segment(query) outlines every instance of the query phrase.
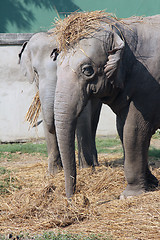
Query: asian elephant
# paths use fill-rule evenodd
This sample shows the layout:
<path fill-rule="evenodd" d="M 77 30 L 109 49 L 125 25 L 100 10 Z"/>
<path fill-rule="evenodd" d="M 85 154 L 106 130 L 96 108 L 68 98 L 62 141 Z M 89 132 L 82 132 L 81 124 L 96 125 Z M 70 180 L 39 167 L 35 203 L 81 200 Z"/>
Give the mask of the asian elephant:
<path fill-rule="evenodd" d="M 91 32 L 86 31 L 85 35 L 81 36 L 75 41 L 67 44 L 66 48 L 62 48 L 58 58 L 57 69 L 57 82 L 54 107 L 55 111 L 55 123 L 58 142 L 64 169 L 66 194 L 69 199 L 74 193 L 76 185 L 76 170 L 74 148 L 74 136 L 77 118 L 88 102 L 91 99 L 96 97 L 109 106 L 117 116 L 117 128 L 123 147 L 125 160 L 124 165 L 125 177 L 127 181 L 127 185 L 120 198 L 138 195 L 158 186 L 158 181 L 149 169 L 148 162 L 148 151 L 151 137 L 160 126 L 160 38 L 160 15 L 146 18 L 135 17 L 118 20 L 114 18 L 105 16 L 100 19 L 100 25 Z M 75 20 L 75 29 L 79 29 L 76 23 L 82 26 L 80 20 Z M 66 130 L 65 139 L 63 135 L 64 129 Z M 91 24 L 88 19 L 85 24 Z M 74 20 L 71 21 L 73 30 Z M 83 13 L 80 13 L 82 18 Z"/>
<path fill-rule="evenodd" d="M 49 32 L 44 32 L 38 33 L 32 36 L 28 43 L 25 42 L 19 55 L 20 61 L 20 66 L 22 71 L 27 77 L 31 83 L 35 80 L 38 90 L 39 88 L 39 93 L 42 110 L 43 120 L 44 127 L 48 153 L 48 170 L 50 174 L 55 174 L 62 166 L 56 135 L 54 121 L 54 103 L 55 91 L 57 79 L 56 70 L 57 72 L 57 58 L 58 54 L 56 41 L 54 37 L 53 30 Z M 78 152 L 79 164 L 81 168 L 91 166 L 98 165 L 97 153 L 96 149 L 95 138 L 98 121 L 102 104 L 100 100 L 93 99 L 93 101 L 89 101 L 87 105 L 82 113 L 79 118 L 77 124 L 77 132 Z M 66 129 L 64 129 L 63 134 L 65 139 Z M 51 54 L 51 52 L 54 47 L 54 50 Z M 63 88 L 63 85 L 60 87 Z"/>

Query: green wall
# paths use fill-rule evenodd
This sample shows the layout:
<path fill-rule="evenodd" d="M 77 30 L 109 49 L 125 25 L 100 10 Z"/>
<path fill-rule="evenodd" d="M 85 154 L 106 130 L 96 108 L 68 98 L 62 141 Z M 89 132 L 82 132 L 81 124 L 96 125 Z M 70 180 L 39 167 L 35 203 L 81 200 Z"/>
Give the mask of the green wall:
<path fill-rule="evenodd" d="M 74 11 L 80 10 L 84 11 L 99 10 L 105 10 L 109 12 L 115 13 L 117 17 L 129 17 L 133 15 L 143 15 L 145 16 L 159 14 L 160 12 L 160 0 L 0 0 L 0 32 L 16 33 L 34 32 L 45 31 L 51 28 L 53 25 L 54 18 L 58 16 L 58 14 L 62 18 L 67 14 Z"/>

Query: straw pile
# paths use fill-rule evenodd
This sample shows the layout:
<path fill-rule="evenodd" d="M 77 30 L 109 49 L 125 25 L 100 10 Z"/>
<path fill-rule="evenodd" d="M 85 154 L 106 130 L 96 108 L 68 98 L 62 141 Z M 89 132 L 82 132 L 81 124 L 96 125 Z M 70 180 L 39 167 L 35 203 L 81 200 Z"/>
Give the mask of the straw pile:
<path fill-rule="evenodd" d="M 66 50 L 80 39 L 90 35 L 100 28 L 102 22 L 103 23 L 104 22 L 109 24 L 110 25 L 115 26 L 115 20 L 118 20 L 113 14 L 107 13 L 103 11 L 92 11 L 90 12 L 76 12 L 71 14 L 62 20 L 62 19 L 55 21 L 55 28 L 54 35 L 56 35 L 57 40 L 59 47 L 59 51 L 63 51 L 66 52 Z"/>
<path fill-rule="evenodd" d="M 41 104 L 39 96 L 39 92 L 38 90 L 29 108 L 25 117 L 25 120 L 28 121 L 31 127 L 36 126 L 37 122 L 37 120 L 39 116 L 41 109 Z"/>
<path fill-rule="evenodd" d="M 15 180 L 14 184 L 18 186 L 17 190 L 10 188 L 10 194 L 0 195 L 0 233 L 9 233 L 30 232 L 30 234 L 40 233 L 47 230 L 56 232 L 63 231 L 67 231 L 71 233 L 98 234 L 103 234 L 112 235 L 112 239 L 141 239 L 145 240 L 152 239 L 160 239 L 160 195 L 159 191 L 147 193 L 140 196 L 124 200 L 118 200 L 120 194 L 126 186 L 122 164 L 121 155 L 99 155 L 100 165 L 95 170 L 89 169 L 82 169 L 77 171 L 77 189 L 75 194 L 71 203 L 68 203 L 65 195 L 64 182 L 64 175 L 63 171 L 51 178 L 46 175 L 47 163 L 47 158 L 40 155 L 33 156 L 29 154 L 22 154 L 18 153 L 12 156 L 15 159 L 9 162 L 4 160 L 2 164 L 10 170 Z M 158 179 L 160 179 L 160 162 L 157 162 L 154 166 L 153 172 Z"/>

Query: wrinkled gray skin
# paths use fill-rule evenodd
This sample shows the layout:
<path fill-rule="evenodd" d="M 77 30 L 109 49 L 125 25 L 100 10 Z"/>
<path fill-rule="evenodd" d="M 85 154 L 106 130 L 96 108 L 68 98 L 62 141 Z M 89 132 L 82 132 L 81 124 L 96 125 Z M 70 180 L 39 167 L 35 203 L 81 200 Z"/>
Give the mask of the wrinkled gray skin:
<path fill-rule="evenodd" d="M 144 18 L 145 23 L 137 21 L 138 19 L 131 18 L 124 21 L 124 25 L 118 22 L 114 22 L 118 27 L 111 27 L 106 24 L 92 36 L 79 40 L 78 44 L 68 50 L 64 58 L 60 57 L 63 52 L 58 56 L 58 62 L 63 62 L 57 66 L 57 83 L 55 99 L 55 122 L 58 141 L 64 168 L 66 194 L 69 199 L 75 191 L 76 181 L 76 171 L 74 149 L 74 135 L 77 118 L 87 103 L 93 96 L 101 99 L 104 103 L 109 105 L 116 114 L 117 118 L 117 129 L 123 145 L 125 160 L 124 167 L 125 175 L 128 185 L 121 195 L 121 198 L 138 195 L 151 189 L 149 188 L 158 186 L 158 181 L 152 174 L 149 169 L 148 162 L 148 151 L 151 137 L 160 126 L 160 110 L 159 106 L 160 100 L 160 34 L 159 28 L 160 24 L 160 16 Z M 62 135 L 65 129 L 66 138 Z"/>
<path fill-rule="evenodd" d="M 34 35 L 29 41 L 29 42 L 23 45 L 20 55 L 20 66 L 25 76 L 26 75 L 30 82 L 36 81 L 37 88 L 39 89 L 39 94 L 42 108 L 43 120 L 44 127 L 48 153 L 48 170 L 50 174 L 55 174 L 62 166 L 56 135 L 54 121 L 54 103 L 55 91 L 57 79 L 56 73 L 57 69 L 57 58 L 56 43 L 53 34 L 49 33 L 45 33 L 41 32 Z M 95 143 L 95 136 L 100 113 L 102 103 L 98 99 L 94 99 L 89 102 L 80 116 L 77 123 L 77 130 L 78 150 L 79 164 L 81 168 L 91 166 L 98 165 L 97 154 Z M 65 136 L 66 129 L 63 129 L 63 135 Z M 64 88 L 62 84 L 61 89 Z"/>

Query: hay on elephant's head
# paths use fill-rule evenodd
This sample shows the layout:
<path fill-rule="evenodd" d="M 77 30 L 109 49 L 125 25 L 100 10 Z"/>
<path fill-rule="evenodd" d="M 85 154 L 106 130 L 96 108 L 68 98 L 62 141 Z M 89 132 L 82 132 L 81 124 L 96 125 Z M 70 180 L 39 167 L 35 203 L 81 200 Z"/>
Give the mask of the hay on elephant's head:
<path fill-rule="evenodd" d="M 31 127 L 36 126 L 37 122 L 37 120 L 39 116 L 41 109 L 41 104 L 39 96 L 39 92 L 38 90 L 31 104 L 27 113 L 25 117 L 26 121 L 28 121 Z"/>
<path fill-rule="evenodd" d="M 93 11 L 89 12 L 79 12 L 73 13 L 68 16 L 62 20 L 63 19 L 59 19 L 59 20 L 55 22 L 55 29 L 54 34 L 56 34 L 57 40 L 59 47 L 59 51 L 63 50 L 65 52 L 69 46 L 70 46 L 75 43 L 82 38 L 90 35 L 100 28 L 102 22 L 103 23 L 104 22 L 109 24 L 110 25 L 115 25 L 115 21 L 113 20 L 118 20 L 116 17 L 109 13 L 107 13 L 103 11 Z"/>

